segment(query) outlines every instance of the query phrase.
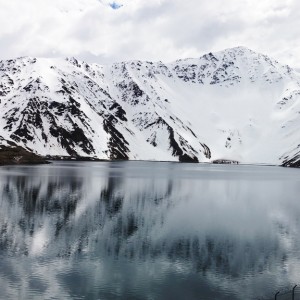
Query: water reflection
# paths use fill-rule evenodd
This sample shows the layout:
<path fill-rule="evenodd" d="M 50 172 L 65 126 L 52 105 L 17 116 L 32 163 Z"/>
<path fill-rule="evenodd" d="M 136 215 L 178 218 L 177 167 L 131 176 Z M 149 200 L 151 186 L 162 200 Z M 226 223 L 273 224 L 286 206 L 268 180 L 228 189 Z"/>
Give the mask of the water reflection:
<path fill-rule="evenodd" d="M 300 241 L 298 229 L 300 213 L 299 192 L 299 170 L 267 167 L 233 166 L 215 166 L 163 163 L 127 162 L 101 163 L 75 163 L 67 162 L 48 166 L 20 167 L 4 167 L 0 169 L 0 286 L 6 298 L 32 298 L 113 299 L 250 299 L 257 295 L 265 296 L 280 287 L 300 282 L 298 273 Z"/>

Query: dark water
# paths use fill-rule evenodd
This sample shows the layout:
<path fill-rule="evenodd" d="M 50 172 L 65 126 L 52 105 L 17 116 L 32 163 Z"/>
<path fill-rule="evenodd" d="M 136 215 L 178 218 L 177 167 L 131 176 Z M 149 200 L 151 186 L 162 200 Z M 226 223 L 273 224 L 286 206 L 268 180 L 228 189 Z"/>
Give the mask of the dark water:
<path fill-rule="evenodd" d="M 140 162 L 115 162 L 109 163 L 61 162 L 45 166 L 0 167 L 0 299 L 232 299 L 255 299 L 272 295 L 280 288 L 286 288 L 300 281 L 300 170 L 275 167 L 231 166 Z"/>

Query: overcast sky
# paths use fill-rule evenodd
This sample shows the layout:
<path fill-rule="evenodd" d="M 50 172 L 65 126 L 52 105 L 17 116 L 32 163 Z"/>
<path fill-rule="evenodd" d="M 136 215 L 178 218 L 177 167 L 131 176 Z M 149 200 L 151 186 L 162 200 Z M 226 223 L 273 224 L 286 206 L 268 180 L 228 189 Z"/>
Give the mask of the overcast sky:
<path fill-rule="evenodd" d="M 236 46 L 245 46 L 253 50 L 267 54 L 283 63 L 300 68 L 300 0 L 294 0 L 121 0 L 117 1 L 101 0 L 0 0 L 0 58 L 4 59 L 22 56 L 49 57 L 59 57 L 74 56 L 92 62 L 103 63 L 135 59 L 161 61 L 169 62 L 180 58 L 197 57 L 211 51 L 217 51 Z"/>

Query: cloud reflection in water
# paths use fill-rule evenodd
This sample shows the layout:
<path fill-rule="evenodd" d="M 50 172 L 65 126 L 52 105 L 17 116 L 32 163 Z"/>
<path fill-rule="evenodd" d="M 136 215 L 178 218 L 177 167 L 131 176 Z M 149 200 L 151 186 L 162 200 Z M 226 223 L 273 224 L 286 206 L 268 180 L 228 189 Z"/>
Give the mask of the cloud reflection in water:
<path fill-rule="evenodd" d="M 244 299 L 273 292 L 275 287 L 288 285 L 300 280 L 297 270 L 299 266 L 299 227 L 300 205 L 297 197 L 299 193 L 298 170 L 278 168 L 239 166 L 215 166 L 163 163 L 127 162 L 99 163 L 73 163 L 69 162 L 37 167 L 6 167 L 0 169 L 0 247 L 1 251 L 0 286 L 6 296 L 16 297 L 20 293 L 29 297 L 33 296 L 73 298 L 83 296 L 92 298 L 112 299 L 125 296 L 134 299 L 163 299 L 167 297 L 182 297 L 210 299 L 217 297 L 224 299 Z"/>

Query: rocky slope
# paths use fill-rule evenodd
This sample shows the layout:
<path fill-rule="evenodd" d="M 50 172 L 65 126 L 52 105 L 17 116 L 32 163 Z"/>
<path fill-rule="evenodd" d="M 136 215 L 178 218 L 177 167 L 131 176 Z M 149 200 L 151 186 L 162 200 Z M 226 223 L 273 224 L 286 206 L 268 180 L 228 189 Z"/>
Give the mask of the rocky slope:
<path fill-rule="evenodd" d="M 102 159 L 116 159 L 206 162 L 217 160 L 232 160 L 247 163 L 264 163 L 294 165 L 300 160 L 300 101 L 300 74 L 283 64 L 241 46 L 216 53 L 210 53 L 199 58 L 180 60 L 172 63 L 132 61 L 103 66 L 78 61 L 74 58 L 62 59 L 39 59 L 26 57 L 0 62 L 0 133 L 3 141 L 9 141 L 41 155 L 81 157 L 92 157 Z"/>
<path fill-rule="evenodd" d="M 22 147 L 18 146 L 14 143 L 9 141 L 5 141 L 0 135 L 0 165 L 15 164 L 47 164 L 48 162 L 46 159 L 36 154 L 29 150 L 27 150 Z"/>

